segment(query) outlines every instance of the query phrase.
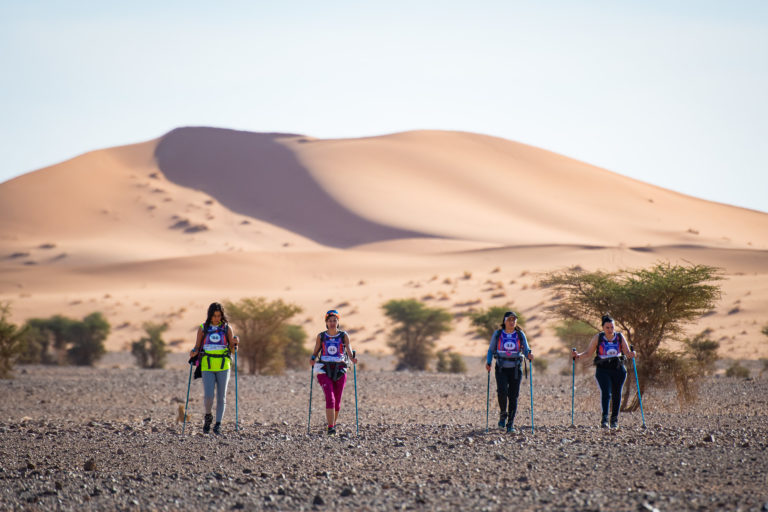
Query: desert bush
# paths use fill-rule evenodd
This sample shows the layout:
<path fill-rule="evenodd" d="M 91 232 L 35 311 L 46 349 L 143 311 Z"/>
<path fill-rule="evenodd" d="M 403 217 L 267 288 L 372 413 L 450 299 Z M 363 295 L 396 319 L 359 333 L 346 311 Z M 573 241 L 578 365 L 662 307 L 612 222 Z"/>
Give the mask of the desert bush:
<path fill-rule="evenodd" d="M 250 374 L 282 374 L 286 366 L 286 356 L 295 354 L 296 342 L 304 331 L 289 327 L 288 321 L 303 310 L 298 305 L 286 303 L 279 299 L 268 302 L 263 296 L 256 298 L 244 298 L 236 303 L 225 301 L 225 309 L 230 320 L 237 328 L 236 334 L 240 336 L 239 357 L 247 363 Z"/>
<path fill-rule="evenodd" d="M 67 356 L 70 363 L 75 365 L 86 366 L 91 366 L 107 352 L 104 343 L 110 331 L 110 325 L 104 316 L 99 312 L 94 312 L 85 317 L 82 321 L 76 321 L 72 323 L 69 334 L 70 345 L 67 351 Z"/>
<path fill-rule="evenodd" d="M 437 353 L 437 358 L 436 371 L 442 373 L 465 373 L 467 369 L 466 364 L 462 356 L 458 353 L 447 351 L 441 351 Z"/>
<path fill-rule="evenodd" d="M 668 380 L 664 370 L 673 366 L 671 359 L 682 357 L 680 353 L 660 352 L 662 343 L 668 339 L 674 339 L 685 325 L 702 316 L 714 307 L 721 294 L 719 285 L 713 283 L 722 279 L 719 268 L 703 265 L 673 265 L 669 263 L 658 263 L 650 268 L 602 272 L 588 272 L 577 268 L 551 273 L 542 280 L 540 285 L 553 288 L 553 295 L 563 295 L 552 308 L 564 320 L 576 320 L 586 323 L 598 331 L 601 316 L 610 312 L 630 344 L 634 344 L 639 357 L 637 367 L 641 391 Z M 625 387 L 622 407 L 626 410 L 636 410 L 639 406 L 636 388 L 629 381 Z M 690 395 L 683 388 L 677 388 L 684 398 Z M 685 361 L 679 361 L 679 368 L 689 368 Z M 630 392 L 634 396 L 629 400 Z"/>
<path fill-rule="evenodd" d="M 50 337 L 48 332 L 36 326 L 32 326 L 27 321 L 20 333 L 22 344 L 20 352 L 17 357 L 17 363 L 22 364 L 52 364 L 54 361 L 49 351 L 50 341 Z"/>
<path fill-rule="evenodd" d="M 460 354 L 451 352 L 449 355 L 449 369 L 450 373 L 465 373 L 467 369 L 464 359 Z"/>
<path fill-rule="evenodd" d="M 440 373 L 448 373 L 450 366 L 448 357 L 446 352 L 442 351 L 438 351 L 436 355 L 437 360 L 436 365 L 436 371 Z"/>
<path fill-rule="evenodd" d="M 475 333 L 482 338 L 489 340 L 495 331 L 500 328 L 502 319 L 505 312 L 512 310 L 511 306 L 493 306 L 469 312 L 470 322 Z M 517 323 L 518 327 L 524 328 L 526 321 L 523 315 L 518 312 L 515 312 L 519 315 Z"/>
<path fill-rule="evenodd" d="M 55 315 L 48 318 L 32 318 L 27 320 L 24 327 L 24 350 L 19 361 L 25 364 L 67 364 L 66 349 L 73 326 L 78 321 L 59 315 Z"/>
<path fill-rule="evenodd" d="M 693 339 L 686 338 L 683 342 L 685 349 L 686 355 L 690 357 L 703 375 L 711 375 L 715 368 L 715 364 L 718 359 L 717 351 L 721 345 L 717 342 L 709 338 L 713 331 L 709 328 L 696 335 Z"/>
<path fill-rule="evenodd" d="M 166 363 L 166 357 L 168 352 L 165 341 L 162 338 L 162 334 L 168 329 L 168 325 L 164 323 L 160 324 L 151 322 L 147 322 L 142 325 L 147 335 L 132 343 L 131 347 L 131 351 L 136 360 L 139 367 L 144 368 L 157 369 L 164 368 Z"/>
<path fill-rule="evenodd" d="M 413 299 L 393 299 L 382 305 L 385 314 L 394 324 L 391 340 L 387 344 L 394 349 L 395 355 L 398 359 L 396 369 L 401 370 L 407 369 L 426 370 L 433 353 L 435 342 L 442 334 L 451 330 L 450 324 L 452 317 L 449 312 L 441 308 L 430 308 Z"/>
<path fill-rule="evenodd" d="M 549 364 L 547 360 L 541 357 L 536 357 L 531 363 L 538 373 L 545 374 L 547 371 Z"/>
<path fill-rule="evenodd" d="M 768 336 L 768 324 L 767 324 L 762 328 L 761 332 L 763 335 Z"/>
<path fill-rule="evenodd" d="M 11 377 L 14 363 L 16 359 L 23 349 L 23 342 L 20 329 L 8 319 L 11 311 L 11 307 L 9 303 L 0 303 L 0 379 L 6 379 Z"/>
<path fill-rule="evenodd" d="M 24 346 L 19 361 L 28 364 L 40 363 L 45 364 L 57 364 L 92 365 L 106 353 L 104 343 L 110 331 L 110 325 L 104 316 L 99 312 L 94 312 L 79 320 L 57 315 L 47 318 L 34 318 L 27 320 L 22 335 Z"/>
<path fill-rule="evenodd" d="M 739 361 L 734 361 L 727 369 L 725 375 L 728 377 L 732 377 L 745 379 L 750 377 L 750 373 L 748 369 L 741 365 Z"/>

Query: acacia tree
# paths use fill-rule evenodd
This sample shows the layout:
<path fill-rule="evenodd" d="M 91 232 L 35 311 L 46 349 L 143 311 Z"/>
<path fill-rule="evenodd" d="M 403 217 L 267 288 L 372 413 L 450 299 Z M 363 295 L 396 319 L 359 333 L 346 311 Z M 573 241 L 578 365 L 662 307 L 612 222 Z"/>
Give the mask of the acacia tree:
<path fill-rule="evenodd" d="M 387 344 L 393 348 L 398 359 L 396 370 L 412 369 L 417 370 L 426 370 L 430 359 L 434 356 L 434 350 L 435 342 L 442 334 L 451 330 L 450 324 L 452 317 L 449 312 L 441 308 L 430 308 L 415 299 L 393 299 L 382 305 L 386 316 L 395 324 L 392 334 L 392 338 Z"/>
<path fill-rule="evenodd" d="M 716 282 L 722 279 L 720 269 L 705 265 L 673 265 L 667 262 L 660 262 L 649 268 L 605 272 L 601 271 L 589 272 L 574 268 L 551 273 L 541 280 L 541 286 L 553 288 L 553 295 L 560 298 L 552 308 L 562 319 L 580 321 L 600 331 L 600 319 L 603 314 L 611 313 L 617 325 L 638 353 L 638 374 L 641 392 L 651 385 L 664 385 L 671 378 L 677 378 L 678 392 L 684 391 L 685 383 L 696 376 L 679 364 L 681 355 L 660 346 L 667 340 L 682 338 L 682 328 L 712 309 L 721 296 L 720 286 Z M 624 389 L 623 410 L 634 410 L 640 407 L 635 387 L 629 380 Z M 629 393 L 633 394 L 632 402 L 628 401 Z M 679 372 L 679 377 L 671 372 Z"/>
<path fill-rule="evenodd" d="M 286 366 L 286 354 L 296 354 L 295 348 L 296 340 L 301 340 L 301 333 L 294 328 L 290 328 L 288 322 L 294 315 L 303 311 L 298 305 L 286 303 L 279 299 L 269 302 L 264 297 L 244 298 L 236 303 L 225 301 L 225 308 L 232 323 L 237 326 L 237 333 L 240 337 L 239 354 L 248 364 L 250 374 L 281 374 Z"/>

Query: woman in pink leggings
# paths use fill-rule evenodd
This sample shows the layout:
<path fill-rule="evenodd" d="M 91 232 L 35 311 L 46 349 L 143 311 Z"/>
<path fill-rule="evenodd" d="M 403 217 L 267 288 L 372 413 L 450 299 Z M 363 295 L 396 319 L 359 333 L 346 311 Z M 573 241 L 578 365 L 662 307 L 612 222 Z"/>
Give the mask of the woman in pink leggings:
<path fill-rule="evenodd" d="M 311 363 L 314 367 L 314 371 L 317 375 L 318 381 L 324 392 L 326 403 L 326 414 L 328 425 L 327 431 L 328 435 L 336 434 L 336 423 L 340 408 L 342 395 L 346 380 L 346 373 L 347 361 L 351 359 L 352 363 L 357 363 L 357 359 L 353 357 L 348 334 L 344 331 L 339 330 L 339 313 L 335 310 L 329 310 L 325 316 L 326 330 L 317 335 L 316 342 L 311 358 Z"/>

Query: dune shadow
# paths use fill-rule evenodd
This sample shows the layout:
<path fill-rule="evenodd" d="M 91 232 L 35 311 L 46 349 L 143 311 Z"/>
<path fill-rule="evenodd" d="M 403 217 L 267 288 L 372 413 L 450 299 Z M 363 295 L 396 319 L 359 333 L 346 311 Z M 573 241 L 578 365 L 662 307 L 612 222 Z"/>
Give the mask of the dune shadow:
<path fill-rule="evenodd" d="M 329 246 L 344 248 L 362 244 L 402 238 L 425 237 L 430 235 L 392 227 L 367 220 L 344 207 L 324 190 L 290 150 L 278 141 L 282 138 L 298 136 L 293 134 L 257 133 L 205 127 L 187 127 L 176 129 L 163 136 L 155 149 L 155 158 L 159 167 L 167 178 L 174 183 L 205 192 L 234 212 L 265 221 Z M 344 193 L 376 193 L 370 190 L 345 190 Z"/>

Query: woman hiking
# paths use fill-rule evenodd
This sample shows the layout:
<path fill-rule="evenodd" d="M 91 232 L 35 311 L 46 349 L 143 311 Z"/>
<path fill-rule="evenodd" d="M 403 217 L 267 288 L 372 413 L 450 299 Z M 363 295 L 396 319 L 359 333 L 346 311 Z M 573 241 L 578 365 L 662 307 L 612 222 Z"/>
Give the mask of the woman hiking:
<path fill-rule="evenodd" d="M 608 404 L 610 400 L 611 405 L 610 416 L 610 429 L 617 429 L 622 390 L 627 374 L 622 354 L 634 359 L 636 353 L 631 351 L 625 338 L 622 333 L 615 331 L 614 319 L 608 315 L 604 315 L 601 320 L 603 331 L 593 336 L 586 350 L 580 354 L 573 348 L 572 355 L 573 359 L 578 359 L 596 352 L 594 363 L 596 367 L 595 377 L 601 393 L 601 405 L 602 411 L 601 428 L 609 428 Z"/>
<path fill-rule="evenodd" d="M 226 395 L 230 372 L 230 354 L 236 350 L 239 342 L 239 336 L 234 336 L 221 303 L 215 302 L 208 307 L 206 321 L 198 327 L 195 346 L 190 353 L 191 361 L 197 359 L 202 375 L 204 391 L 204 408 L 205 412 L 203 428 L 203 433 L 210 433 L 213 417 L 211 412 L 214 399 L 214 391 L 216 396 L 216 421 L 213 427 L 214 434 L 220 434 L 221 422 L 226 404 Z"/>
<path fill-rule="evenodd" d="M 517 325 L 518 315 L 512 311 L 507 311 L 504 315 L 500 328 L 493 333 L 490 342 L 486 362 L 486 370 L 490 372 L 492 358 L 496 357 L 495 374 L 497 386 L 497 394 L 500 411 L 499 428 L 506 427 L 506 431 L 512 433 L 517 432 L 513 426 L 516 412 L 520 386 L 522 378 L 522 358 L 526 357 L 530 362 L 534 359 L 524 333 Z"/>
<path fill-rule="evenodd" d="M 346 380 L 347 359 L 357 364 L 357 360 L 352 354 L 349 337 L 345 331 L 339 330 L 339 313 L 335 310 L 330 310 L 325 315 L 326 330 L 317 335 L 316 342 L 310 361 L 317 375 L 317 379 L 324 392 L 326 404 L 327 435 L 336 435 L 336 424 L 340 408 L 342 395 Z"/>

